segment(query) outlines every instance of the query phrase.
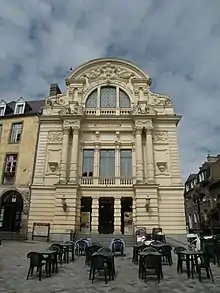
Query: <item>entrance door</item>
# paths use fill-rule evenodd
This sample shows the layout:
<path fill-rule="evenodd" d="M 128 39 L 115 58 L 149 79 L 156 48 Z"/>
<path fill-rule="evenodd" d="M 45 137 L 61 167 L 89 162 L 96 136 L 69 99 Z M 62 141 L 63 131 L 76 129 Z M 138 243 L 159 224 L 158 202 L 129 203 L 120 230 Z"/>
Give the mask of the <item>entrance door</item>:
<path fill-rule="evenodd" d="M 114 230 L 114 198 L 100 198 L 99 201 L 99 233 L 102 234 L 112 234 Z"/>
<path fill-rule="evenodd" d="M 81 200 L 81 208 L 80 227 L 80 231 L 84 233 L 90 233 L 91 229 L 91 221 L 92 203 L 92 198 L 90 197 L 82 197 Z"/>
<path fill-rule="evenodd" d="M 23 200 L 21 195 L 16 191 L 11 191 L 4 194 L 1 199 L 0 212 L 0 228 L 2 231 L 19 232 L 21 227 L 21 220 L 23 208 Z"/>
<path fill-rule="evenodd" d="M 121 230 L 122 234 L 132 234 L 133 232 L 133 223 L 132 206 L 132 197 L 122 197 L 121 202 Z"/>

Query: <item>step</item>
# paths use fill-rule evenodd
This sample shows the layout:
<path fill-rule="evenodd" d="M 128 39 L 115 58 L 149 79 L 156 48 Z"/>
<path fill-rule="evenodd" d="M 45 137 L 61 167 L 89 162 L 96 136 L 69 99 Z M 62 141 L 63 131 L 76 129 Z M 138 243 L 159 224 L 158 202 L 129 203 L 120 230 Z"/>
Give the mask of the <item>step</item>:
<path fill-rule="evenodd" d="M 112 240 L 116 238 L 120 238 L 124 241 L 126 246 L 131 246 L 135 245 L 136 241 L 136 237 L 133 235 L 125 235 L 117 234 L 119 235 L 113 234 L 92 234 L 94 233 L 87 234 L 83 233 L 79 233 L 77 236 L 77 239 L 80 239 L 86 237 L 91 238 L 93 242 L 101 242 L 104 246 L 108 246 Z"/>
<path fill-rule="evenodd" d="M 9 240 L 22 241 L 26 240 L 26 238 L 24 234 L 17 232 L 16 232 L 0 231 L 0 239 L 3 240 Z"/>

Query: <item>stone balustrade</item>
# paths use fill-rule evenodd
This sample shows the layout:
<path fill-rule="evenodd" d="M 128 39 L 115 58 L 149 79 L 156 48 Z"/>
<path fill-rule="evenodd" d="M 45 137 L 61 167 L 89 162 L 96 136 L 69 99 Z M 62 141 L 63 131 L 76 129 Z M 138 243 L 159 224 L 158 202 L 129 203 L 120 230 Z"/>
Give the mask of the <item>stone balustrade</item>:
<path fill-rule="evenodd" d="M 105 185 L 112 186 L 122 186 L 120 185 L 126 186 L 133 185 L 134 181 L 135 181 L 134 178 L 129 178 L 117 177 L 109 178 L 91 177 L 80 177 L 78 181 L 80 185 L 86 186 L 90 185 L 101 186 L 107 186 Z"/>

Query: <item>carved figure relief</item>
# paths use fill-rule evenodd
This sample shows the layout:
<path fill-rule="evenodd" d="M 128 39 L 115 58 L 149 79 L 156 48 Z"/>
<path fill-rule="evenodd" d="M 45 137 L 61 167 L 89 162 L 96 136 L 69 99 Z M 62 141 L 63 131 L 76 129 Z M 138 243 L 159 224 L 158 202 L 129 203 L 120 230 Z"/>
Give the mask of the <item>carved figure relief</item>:
<path fill-rule="evenodd" d="M 83 106 L 81 105 L 76 101 L 74 102 L 70 102 L 69 105 L 67 105 L 64 107 L 59 111 L 59 115 L 83 115 Z"/>
<path fill-rule="evenodd" d="M 146 114 L 151 115 L 157 115 L 157 111 L 151 106 L 146 102 L 143 103 L 139 102 L 134 106 L 134 107 L 131 113 L 133 115 L 137 115 L 141 114 L 148 115 Z"/>
<path fill-rule="evenodd" d="M 59 142 L 58 143 L 62 141 L 63 135 L 63 133 L 61 132 L 49 132 L 48 135 L 48 142 L 53 143 L 53 142 L 55 143 Z"/>
<path fill-rule="evenodd" d="M 168 132 L 166 131 L 155 131 L 154 134 L 154 138 L 153 136 L 154 142 L 167 142 L 168 138 Z"/>
<path fill-rule="evenodd" d="M 151 105 L 160 106 L 166 107 L 167 106 L 172 106 L 171 99 L 169 97 L 161 95 L 155 93 L 151 93 Z"/>
<path fill-rule="evenodd" d="M 46 100 L 45 104 L 48 106 L 61 106 L 66 104 L 66 100 L 65 99 L 66 95 L 64 94 L 59 94 L 61 95 L 57 95 L 56 97 L 50 97 Z"/>
<path fill-rule="evenodd" d="M 54 162 L 50 161 L 48 163 L 50 170 L 52 173 L 57 173 L 55 172 L 59 170 L 59 166 L 58 162 Z"/>

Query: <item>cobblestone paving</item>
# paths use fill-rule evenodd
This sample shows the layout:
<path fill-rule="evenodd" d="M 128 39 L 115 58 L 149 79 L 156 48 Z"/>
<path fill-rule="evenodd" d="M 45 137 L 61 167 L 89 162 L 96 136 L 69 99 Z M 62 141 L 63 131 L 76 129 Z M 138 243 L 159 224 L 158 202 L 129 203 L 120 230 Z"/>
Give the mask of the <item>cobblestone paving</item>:
<path fill-rule="evenodd" d="M 132 252 L 132 248 L 127 248 L 126 253 L 126 257 L 116 257 L 116 270 L 117 274 L 116 279 L 105 284 L 104 280 L 99 279 L 92 284 L 88 279 L 88 268 L 84 264 L 84 257 L 78 257 L 75 262 L 70 262 L 59 267 L 59 273 L 50 278 L 43 278 L 41 282 L 35 277 L 27 281 L 26 277 L 29 264 L 28 260 L 26 256 L 29 251 L 39 251 L 47 247 L 47 244 L 38 242 L 36 243 L 4 242 L 2 248 L 0 248 L 0 292 L 33 293 L 67 293 L 71 292 L 101 293 L 109 292 L 116 293 L 136 292 L 140 293 L 145 292 L 157 293 L 161 292 L 166 293 L 188 293 L 201 292 L 199 293 L 210 292 L 215 293 L 220 292 L 220 269 L 216 266 L 212 266 L 215 283 L 205 279 L 200 283 L 197 278 L 188 280 L 185 273 L 181 275 L 177 274 L 176 269 L 175 256 L 173 267 L 163 265 L 164 278 L 159 285 L 154 278 L 146 282 L 138 279 L 138 266 L 133 264 L 131 260 Z"/>

